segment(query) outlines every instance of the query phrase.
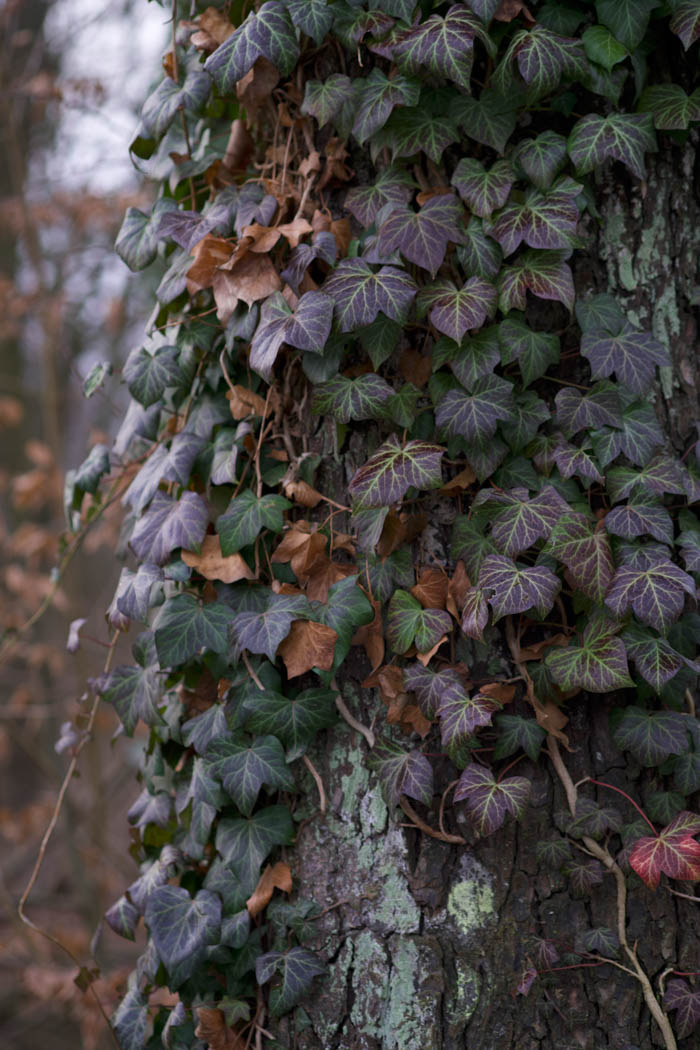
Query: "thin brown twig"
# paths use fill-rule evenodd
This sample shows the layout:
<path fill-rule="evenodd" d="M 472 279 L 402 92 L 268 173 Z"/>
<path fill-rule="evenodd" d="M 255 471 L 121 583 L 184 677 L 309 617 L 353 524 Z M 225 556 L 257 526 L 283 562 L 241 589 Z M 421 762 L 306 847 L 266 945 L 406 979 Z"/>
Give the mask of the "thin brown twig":
<path fill-rule="evenodd" d="M 442 830 L 437 830 L 433 828 L 420 818 L 408 801 L 405 795 L 402 795 L 399 802 L 400 806 L 415 826 L 426 834 L 433 838 L 452 844 L 466 845 L 466 841 L 462 836 L 445 832 Z"/>
<path fill-rule="evenodd" d="M 319 807 L 321 814 L 325 815 L 327 806 L 326 800 L 326 796 L 322 779 L 307 755 L 303 755 L 302 760 L 315 781 L 319 794 Z"/>
<path fill-rule="evenodd" d="M 337 690 L 336 701 L 336 706 L 339 712 L 346 723 L 361 734 L 367 742 L 369 747 L 373 748 L 375 744 L 375 736 L 373 731 L 359 722 L 349 711 L 337 686 L 332 686 Z"/>

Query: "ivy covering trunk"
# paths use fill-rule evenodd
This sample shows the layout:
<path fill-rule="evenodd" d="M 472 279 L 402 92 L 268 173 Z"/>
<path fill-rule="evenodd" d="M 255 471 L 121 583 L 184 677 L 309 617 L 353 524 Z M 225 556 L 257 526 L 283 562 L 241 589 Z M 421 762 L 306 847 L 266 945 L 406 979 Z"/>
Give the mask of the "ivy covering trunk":
<path fill-rule="evenodd" d="M 121 1050 L 280 1047 L 297 1050 L 690 1049 L 700 1022 L 698 917 L 700 736 L 696 714 L 699 556 L 697 406 L 698 207 L 695 186 L 700 0 L 616 0 L 431 2 L 427 0 L 238 0 L 213 6 L 173 4 L 173 42 L 131 148 L 137 165 L 159 185 L 151 213 L 128 209 L 116 247 L 134 271 L 160 260 L 163 274 L 145 337 L 121 372 L 132 399 L 112 449 L 98 445 L 67 482 L 69 526 L 78 534 L 117 491 L 124 497 L 123 572 L 107 618 L 114 630 L 133 632 L 133 663 L 105 670 L 93 692 L 117 709 L 126 735 L 148 726 L 140 793 L 129 814 L 140 873 L 105 917 L 127 939 L 145 922 L 149 941 L 112 1023 Z M 86 394 L 111 381 L 100 367 L 87 379 Z M 163 986 L 173 993 L 164 1007 L 149 1000 Z"/>

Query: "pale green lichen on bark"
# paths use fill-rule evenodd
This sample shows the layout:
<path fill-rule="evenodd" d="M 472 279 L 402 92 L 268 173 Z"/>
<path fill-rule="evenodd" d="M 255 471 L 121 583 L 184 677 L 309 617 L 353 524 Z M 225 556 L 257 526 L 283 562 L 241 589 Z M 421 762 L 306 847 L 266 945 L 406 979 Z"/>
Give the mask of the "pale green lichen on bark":
<path fill-rule="evenodd" d="M 447 1022 L 453 1034 L 462 1030 L 473 1014 L 479 1001 L 480 987 L 480 980 L 477 971 L 462 958 L 458 956 L 455 961 L 455 983 L 448 1000 L 446 1011 Z"/>
<path fill-rule="evenodd" d="M 494 915 L 494 897 L 492 889 L 489 885 L 472 880 L 465 880 L 454 884 L 450 890 L 447 905 L 447 912 L 462 933 L 468 935 L 485 924 Z"/>

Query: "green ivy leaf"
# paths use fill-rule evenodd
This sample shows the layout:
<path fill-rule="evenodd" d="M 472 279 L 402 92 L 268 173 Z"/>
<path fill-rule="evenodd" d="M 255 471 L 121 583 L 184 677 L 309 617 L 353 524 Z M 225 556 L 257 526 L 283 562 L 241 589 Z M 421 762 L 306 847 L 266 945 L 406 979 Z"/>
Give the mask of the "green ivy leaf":
<path fill-rule="evenodd" d="M 564 691 L 582 688 L 590 692 L 603 693 L 622 688 L 632 687 L 634 683 L 629 676 L 625 646 L 622 640 L 615 635 L 615 627 L 601 617 L 589 621 L 584 630 L 581 647 L 571 645 L 563 649 L 550 649 L 545 658 L 545 665 L 555 682 Z"/>
<path fill-rule="evenodd" d="M 691 123 L 700 121 L 700 87 L 687 96 L 683 88 L 675 84 L 660 84 L 646 88 L 639 101 L 639 110 L 643 112 L 651 112 L 655 127 L 660 130 L 687 130 Z"/>
<path fill-rule="evenodd" d="M 185 888 L 178 886 L 165 885 L 158 888 L 150 895 L 146 906 L 145 919 L 159 956 L 169 973 L 171 987 L 176 987 L 193 975 L 202 960 L 208 946 L 217 943 L 220 931 L 221 915 L 221 902 L 218 896 L 202 888 L 193 899 Z"/>
<path fill-rule="evenodd" d="M 514 265 L 506 267 L 502 270 L 497 283 L 499 294 L 499 306 L 503 313 L 508 313 L 512 309 L 525 310 L 527 305 L 527 291 L 539 298 L 559 301 L 570 310 L 573 308 L 575 294 L 571 270 L 565 261 L 566 253 L 560 252 L 529 249 L 518 257 Z"/>
<path fill-rule="evenodd" d="M 357 98 L 357 106 L 352 131 L 358 142 L 362 145 L 381 128 L 385 125 L 392 112 L 397 106 L 414 107 L 418 102 L 420 91 L 420 83 L 400 75 L 390 79 L 378 68 L 374 68 L 367 78 L 355 81 L 354 85 Z"/>
<path fill-rule="evenodd" d="M 222 784 L 227 793 L 246 817 L 250 816 L 262 786 L 294 791 L 295 787 L 294 780 L 287 765 L 281 743 L 276 737 L 268 735 L 249 741 L 247 737 L 237 735 L 213 741 L 204 757 L 205 764 Z"/>
<path fill-rule="evenodd" d="M 292 947 L 286 953 L 268 952 L 258 957 L 255 964 L 256 977 L 259 984 L 264 984 L 271 980 L 276 973 L 281 980 L 270 991 L 270 1008 L 274 1017 L 279 1017 L 293 1008 L 310 990 L 313 978 L 326 973 L 326 967 L 315 953 L 302 947 Z"/>
<path fill-rule="evenodd" d="M 334 724 L 336 720 L 335 695 L 332 691 L 321 689 L 309 689 L 291 698 L 273 692 L 257 693 L 246 699 L 244 706 L 246 713 L 245 726 L 253 733 L 274 735 L 285 745 L 287 761 L 293 761 L 304 753 L 317 732 Z"/>
<path fill-rule="evenodd" d="M 177 387 L 182 381 L 182 373 L 179 363 L 179 349 L 174 346 L 160 346 L 152 352 L 145 348 L 139 348 L 132 351 L 126 361 L 122 374 L 132 396 L 146 408 L 160 400 L 165 390 L 170 387 Z"/>
<path fill-rule="evenodd" d="M 518 144 L 514 152 L 512 159 L 515 164 L 538 189 L 545 191 L 549 189 L 555 176 L 565 162 L 567 153 L 566 139 L 554 131 L 548 130 L 543 132 L 534 139 L 528 139 Z"/>
<path fill-rule="evenodd" d="M 426 652 L 433 648 L 443 635 L 451 633 L 452 621 L 449 613 L 439 609 L 424 609 L 418 601 L 408 592 L 398 589 L 390 600 L 387 617 L 387 639 L 395 652 L 403 654 L 415 643 L 419 652 Z"/>
<path fill-rule="evenodd" d="M 700 36 L 700 0 L 680 0 L 674 10 L 669 24 L 672 31 L 680 38 L 686 52 Z"/>
<path fill-rule="evenodd" d="M 264 495 L 258 499 L 252 490 L 246 489 L 238 496 L 234 497 L 225 513 L 216 520 L 216 528 L 220 539 L 222 554 L 227 557 L 254 542 L 261 531 L 266 528 L 276 533 L 282 532 L 283 526 L 283 512 L 293 505 L 281 496 L 270 494 Z"/>
<path fill-rule="evenodd" d="M 387 144 L 391 149 L 393 159 L 412 156 L 423 151 L 435 164 L 440 163 L 443 152 L 450 145 L 458 141 L 459 135 L 455 121 L 449 116 L 434 115 L 426 108 L 420 106 L 413 108 L 401 108 L 394 111 L 382 132 Z"/>
<path fill-rule="evenodd" d="M 345 424 L 353 420 L 361 420 L 382 417 L 387 402 L 393 395 L 393 390 L 386 381 L 378 375 L 369 373 L 361 375 L 354 379 L 339 375 L 315 387 L 312 400 L 312 409 L 315 413 L 332 416 L 337 422 Z"/>
<path fill-rule="evenodd" d="M 532 382 L 544 375 L 550 366 L 559 362 L 560 344 L 558 336 L 550 333 L 535 331 L 518 319 L 509 317 L 499 324 L 498 333 L 501 350 L 501 361 L 505 365 L 517 359 L 522 377 L 523 386 L 527 386 Z"/>
<path fill-rule="evenodd" d="M 246 818 L 223 818 L 218 825 L 216 835 L 216 849 L 243 884 L 247 895 L 251 893 L 258 881 L 262 864 L 275 846 L 290 845 L 294 838 L 294 826 L 287 806 L 277 805 L 259 810 Z"/>
<path fill-rule="evenodd" d="M 608 31 L 603 25 L 591 26 L 583 32 L 582 39 L 587 57 L 592 61 L 609 71 L 618 63 L 624 60 L 628 54 L 628 49 Z"/>
<path fill-rule="evenodd" d="M 498 735 L 494 752 L 494 758 L 499 759 L 508 757 L 519 750 L 523 750 L 528 757 L 535 763 L 538 759 L 541 748 L 547 736 L 546 732 L 534 718 L 524 718 L 518 715 L 498 714 L 495 720 L 498 731 Z"/>
<path fill-rule="evenodd" d="M 470 138 L 493 149 L 499 154 L 503 153 L 508 140 L 515 129 L 518 100 L 513 93 L 501 94 L 491 86 L 483 90 L 478 101 L 468 96 L 461 96 L 454 101 L 451 112 L 453 118 Z"/>
<path fill-rule="evenodd" d="M 100 691 L 103 699 L 109 703 L 113 704 L 122 723 L 127 736 L 132 736 L 139 719 L 151 727 L 164 723 L 158 707 L 163 695 L 163 680 L 157 669 L 151 666 L 144 667 L 123 665 L 118 667 L 105 678 L 100 681 Z"/>
<path fill-rule="evenodd" d="M 642 41 L 648 25 L 650 12 L 658 5 L 658 0 L 596 0 L 596 8 L 599 20 L 606 26 L 617 40 L 630 52 L 634 51 Z"/>
<path fill-rule="evenodd" d="M 590 114 L 579 120 L 573 128 L 568 141 L 569 154 L 576 167 L 577 174 L 585 174 L 600 166 L 608 159 L 620 160 L 638 178 L 643 179 L 646 173 L 644 161 L 644 153 L 657 150 L 652 118 L 649 114 L 625 114 L 615 113 L 606 117 Z"/>
<path fill-rule="evenodd" d="M 316 45 L 320 46 L 331 28 L 333 20 L 333 9 L 327 5 L 327 0 L 285 0 L 293 24 L 313 40 Z"/>
<path fill-rule="evenodd" d="M 192 594 L 179 594 L 165 602 L 154 625 L 156 649 L 161 667 L 180 667 L 203 649 L 222 654 L 226 653 L 229 647 L 230 628 L 234 618 L 233 611 L 221 602 L 201 604 Z"/>

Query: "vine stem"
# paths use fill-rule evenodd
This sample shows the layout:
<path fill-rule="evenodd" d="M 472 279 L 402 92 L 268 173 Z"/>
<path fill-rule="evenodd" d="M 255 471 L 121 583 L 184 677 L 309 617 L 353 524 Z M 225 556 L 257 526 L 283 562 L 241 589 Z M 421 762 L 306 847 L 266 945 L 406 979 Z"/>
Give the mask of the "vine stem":
<path fill-rule="evenodd" d="M 655 995 L 649 978 L 639 961 L 636 951 L 628 942 L 626 931 L 626 903 L 627 891 L 625 875 L 608 850 L 588 836 L 583 836 L 583 842 L 590 852 L 615 876 L 617 891 L 617 930 L 619 943 L 626 953 L 632 965 L 635 976 L 641 987 L 646 1005 L 661 1030 L 666 1050 L 677 1050 L 677 1042 L 668 1018 Z M 549 733 L 547 741 L 549 757 L 566 794 L 568 806 L 572 816 L 576 815 L 577 789 L 564 762 L 556 739 Z"/>
<path fill-rule="evenodd" d="M 319 794 L 320 799 L 319 806 L 321 814 L 325 814 L 327 806 L 326 800 L 326 796 L 322 779 L 320 775 L 307 755 L 303 755 L 302 760 L 313 778 L 316 784 Z"/>
<path fill-rule="evenodd" d="M 453 844 L 466 845 L 466 841 L 462 836 L 445 832 L 443 829 L 439 831 L 433 828 L 420 818 L 408 801 L 405 795 L 401 795 L 399 804 L 405 813 L 416 827 L 423 832 L 433 838 Z"/>
<path fill-rule="evenodd" d="M 656 829 L 651 821 L 638 804 L 623 790 L 605 782 L 599 781 L 590 777 L 586 777 L 577 783 L 579 784 L 588 782 L 614 791 L 623 796 L 637 811 L 650 827 L 655 837 L 659 837 Z"/>
<path fill-rule="evenodd" d="M 101 697 L 99 693 L 95 696 L 90 712 L 86 729 L 73 751 L 73 756 L 63 779 L 50 821 L 42 839 L 34 867 L 17 906 L 17 913 L 22 923 L 41 935 L 62 950 L 81 971 L 82 967 L 80 960 L 71 949 L 49 931 L 33 922 L 27 915 L 25 909 L 42 867 L 48 846 L 57 824 L 71 780 L 75 772 L 80 754 L 91 738 Z M 120 1050 L 119 1043 L 108 1016 L 95 990 L 92 981 L 88 986 L 98 1008 L 109 1030 L 115 1046 Z M 112 637 L 108 654 L 104 666 L 104 674 L 109 673 L 120 631 L 117 629 Z"/>

